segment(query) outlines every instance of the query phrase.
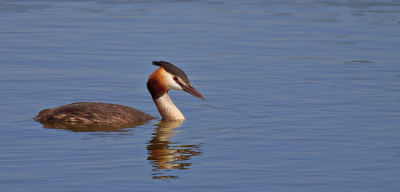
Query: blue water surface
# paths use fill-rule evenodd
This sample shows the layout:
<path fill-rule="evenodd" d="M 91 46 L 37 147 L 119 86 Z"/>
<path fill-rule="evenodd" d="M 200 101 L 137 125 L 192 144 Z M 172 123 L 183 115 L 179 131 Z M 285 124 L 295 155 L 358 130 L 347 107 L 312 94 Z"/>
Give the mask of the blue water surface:
<path fill-rule="evenodd" d="M 95 1 L 0 1 L 0 187 L 2 191 L 270 191 L 400 191 L 400 2 L 396 0 L 343 1 L 339 0 L 269 1 L 177 1 L 165 0 L 143 1 Z M 159 118 L 136 127 L 111 130 L 74 130 L 47 128 L 32 119 L 40 110 L 80 101 L 89 101 L 115 103 L 134 107 Z M 159 60 L 171 62 L 185 71 L 194 87 L 205 97 L 204 101 L 184 92 L 170 91 L 170 97 L 185 116 L 186 121 L 164 124 L 146 88 L 147 77 L 157 68 L 150 63 Z"/>

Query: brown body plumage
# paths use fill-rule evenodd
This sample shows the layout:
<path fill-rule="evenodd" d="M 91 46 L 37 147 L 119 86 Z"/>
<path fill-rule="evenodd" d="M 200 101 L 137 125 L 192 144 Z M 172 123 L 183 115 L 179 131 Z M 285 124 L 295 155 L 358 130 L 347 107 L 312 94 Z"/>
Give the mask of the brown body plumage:
<path fill-rule="evenodd" d="M 62 123 L 87 124 L 89 125 L 94 124 L 123 124 L 142 123 L 155 118 L 155 117 L 133 108 L 116 104 L 89 102 L 78 102 L 50 109 L 41 110 L 38 115 L 33 119 L 43 124 Z M 185 91 L 199 98 L 204 99 L 202 95 L 193 88 L 184 72 L 174 65 L 164 61 L 154 61 L 153 64 L 161 67 L 151 74 L 147 83 L 147 87 L 163 119 L 170 120 L 184 119 L 182 114 L 171 101 L 167 93 L 170 89 L 181 90 Z"/>
<path fill-rule="evenodd" d="M 156 119 L 156 118 L 139 110 L 129 107 L 121 105 L 115 104 L 106 103 L 86 102 L 79 102 L 60 106 L 55 108 L 42 110 L 34 119 L 40 123 L 49 122 L 57 123 L 62 122 L 72 122 L 86 124 L 97 124 L 101 123 L 114 124 L 127 124 L 131 122 L 145 122 L 152 119 Z"/>

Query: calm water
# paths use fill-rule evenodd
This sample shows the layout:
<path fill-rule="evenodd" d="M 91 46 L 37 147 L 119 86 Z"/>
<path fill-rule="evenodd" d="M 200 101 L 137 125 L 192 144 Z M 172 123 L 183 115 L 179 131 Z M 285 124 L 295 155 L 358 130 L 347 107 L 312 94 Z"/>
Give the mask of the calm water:
<path fill-rule="evenodd" d="M 0 188 L 5 191 L 271 191 L 400 191 L 400 0 L 338 1 L 292 1 L 155 1 L 44 1 L 0 1 Z M 148 77 L 157 67 L 150 65 L 153 60 L 165 60 L 175 64 L 184 70 L 197 90 L 205 97 L 204 101 L 183 92 L 171 91 L 169 95 L 187 119 L 183 122 L 163 123 L 158 119 L 137 127 L 112 130 L 76 130 L 44 128 L 32 119 L 40 110 L 78 101 L 91 101 L 116 103 L 135 107 L 160 118 L 145 85 Z"/>

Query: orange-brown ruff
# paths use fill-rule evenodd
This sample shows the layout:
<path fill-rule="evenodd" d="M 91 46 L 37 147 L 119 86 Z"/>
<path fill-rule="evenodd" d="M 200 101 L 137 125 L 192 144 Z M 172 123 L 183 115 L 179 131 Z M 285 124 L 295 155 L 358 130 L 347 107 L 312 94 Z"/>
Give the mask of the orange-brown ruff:
<path fill-rule="evenodd" d="M 148 121 L 148 120 L 155 119 L 155 117 L 133 108 L 116 104 L 89 102 L 78 102 L 50 109 L 45 109 L 39 112 L 39 114 L 34 117 L 34 120 L 44 124 L 49 123 L 58 123 L 91 124 L 129 124 Z M 172 102 L 168 95 L 168 91 L 172 89 L 185 91 L 195 96 L 204 100 L 204 98 L 192 85 L 184 72 L 173 64 L 163 61 L 153 61 L 153 65 L 161 67 L 150 75 L 147 83 L 147 87 L 160 114 L 166 120 L 174 120 L 183 119 L 185 118 Z"/>

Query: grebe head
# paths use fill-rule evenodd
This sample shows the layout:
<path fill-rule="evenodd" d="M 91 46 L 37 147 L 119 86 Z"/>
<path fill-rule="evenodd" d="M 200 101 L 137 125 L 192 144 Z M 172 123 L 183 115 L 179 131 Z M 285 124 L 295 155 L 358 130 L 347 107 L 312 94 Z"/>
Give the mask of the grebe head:
<path fill-rule="evenodd" d="M 151 74 L 147 83 L 147 87 L 153 98 L 153 99 L 157 99 L 162 96 L 170 90 L 172 89 L 177 90 L 186 91 L 194 96 L 204 100 L 204 98 L 191 84 L 188 78 L 184 72 L 179 68 L 172 64 L 164 61 L 153 61 L 153 65 L 159 66 L 160 68 L 156 70 L 153 74 Z"/>

